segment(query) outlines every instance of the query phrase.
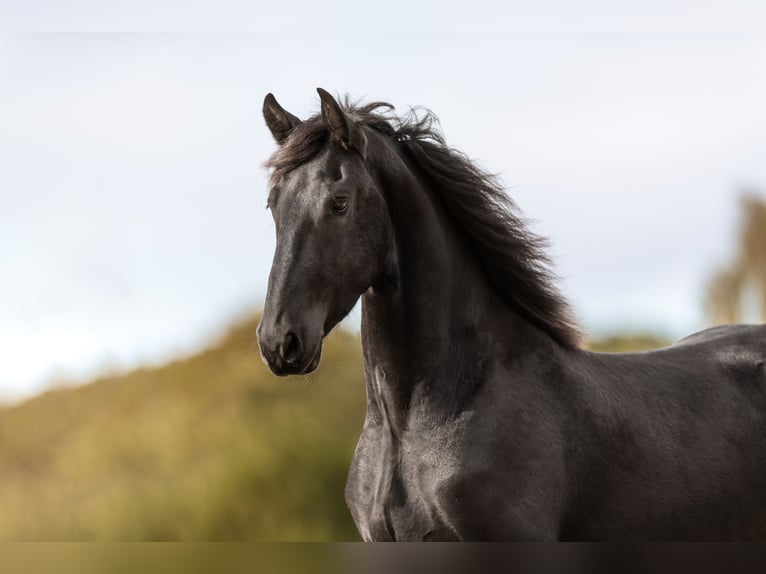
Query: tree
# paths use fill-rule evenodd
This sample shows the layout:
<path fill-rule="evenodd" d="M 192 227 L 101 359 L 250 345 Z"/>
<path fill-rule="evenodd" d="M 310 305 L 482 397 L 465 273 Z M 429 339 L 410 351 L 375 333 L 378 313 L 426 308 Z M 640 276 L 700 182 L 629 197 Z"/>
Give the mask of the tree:
<path fill-rule="evenodd" d="M 705 301 L 706 311 L 710 320 L 715 324 L 745 322 L 766 322 L 766 200 L 754 190 L 746 190 L 741 196 L 741 214 L 737 253 L 732 261 L 717 271 L 711 278 L 706 288 Z"/>

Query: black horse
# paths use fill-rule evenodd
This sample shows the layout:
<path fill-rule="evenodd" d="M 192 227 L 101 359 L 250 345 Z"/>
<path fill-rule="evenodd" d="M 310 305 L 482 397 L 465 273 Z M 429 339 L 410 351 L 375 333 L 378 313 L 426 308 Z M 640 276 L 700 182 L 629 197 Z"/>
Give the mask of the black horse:
<path fill-rule="evenodd" d="M 364 540 L 700 540 L 766 539 L 766 326 L 726 326 L 702 331 L 660 351 L 632 354 L 602 354 L 585 351 L 568 306 L 556 290 L 540 238 L 530 232 L 497 181 L 445 144 L 429 112 L 397 118 L 388 104 L 342 105 L 320 88 L 321 114 L 302 122 L 267 95 L 262 111 L 279 148 L 265 164 L 271 171 L 268 205 L 275 220 L 277 241 L 263 317 L 258 332 L 262 355 L 273 372 L 282 375 L 310 373 L 319 363 L 322 339 L 362 297 L 362 333 L 367 393 L 366 419 L 349 474 L 345 498 Z"/>

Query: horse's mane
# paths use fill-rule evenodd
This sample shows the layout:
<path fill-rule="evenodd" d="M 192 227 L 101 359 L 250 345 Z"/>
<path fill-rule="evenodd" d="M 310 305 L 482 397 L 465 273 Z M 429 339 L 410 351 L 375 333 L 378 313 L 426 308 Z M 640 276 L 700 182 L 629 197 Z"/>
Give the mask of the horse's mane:
<path fill-rule="evenodd" d="M 391 137 L 400 153 L 408 157 L 430 184 L 468 240 L 489 280 L 506 302 L 523 317 L 550 335 L 554 340 L 567 347 L 578 347 L 582 336 L 568 304 L 555 286 L 555 277 L 550 269 L 550 261 L 544 251 L 548 241 L 530 231 L 512 199 L 506 193 L 496 177 L 481 170 L 462 153 L 449 147 L 436 125 L 439 119 L 429 110 L 412 110 L 405 116 L 396 116 L 390 104 L 379 102 L 361 105 L 353 103 L 347 97 L 342 107 L 349 118 L 357 124 Z M 328 138 L 328 132 L 320 114 L 297 125 L 287 140 L 263 165 L 271 171 L 271 182 L 276 183 L 286 173 L 312 158 L 321 150 Z"/>

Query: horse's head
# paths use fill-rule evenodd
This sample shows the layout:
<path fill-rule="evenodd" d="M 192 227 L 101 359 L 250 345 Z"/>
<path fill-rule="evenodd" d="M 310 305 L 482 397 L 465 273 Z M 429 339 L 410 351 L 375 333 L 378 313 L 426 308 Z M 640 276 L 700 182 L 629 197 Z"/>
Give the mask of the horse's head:
<path fill-rule="evenodd" d="M 363 293 L 384 275 L 391 247 L 391 223 L 383 196 L 366 166 L 367 139 L 361 126 L 356 124 L 327 92 L 320 89 L 321 115 L 302 122 L 280 106 L 271 94 L 265 98 L 263 110 L 265 121 L 280 148 L 267 164 L 274 170 L 268 204 L 276 226 L 276 249 L 270 274 L 265 305 L 258 335 L 262 358 L 276 375 L 301 374 L 313 371 L 319 362 L 323 337 L 349 312 Z"/>

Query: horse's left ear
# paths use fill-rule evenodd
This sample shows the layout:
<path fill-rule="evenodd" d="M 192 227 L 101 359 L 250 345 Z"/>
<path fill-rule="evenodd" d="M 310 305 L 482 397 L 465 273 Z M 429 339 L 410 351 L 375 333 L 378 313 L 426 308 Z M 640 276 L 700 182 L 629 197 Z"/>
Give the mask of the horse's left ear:
<path fill-rule="evenodd" d="M 321 111 L 323 119 L 329 130 L 334 141 L 344 149 L 356 149 L 364 158 L 366 149 L 366 138 L 357 125 L 351 121 L 334 98 L 328 92 L 321 88 L 316 88 L 321 100 Z"/>
<path fill-rule="evenodd" d="M 273 95 L 274 94 L 268 93 L 264 100 L 262 111 L 267 126 L 278 144 L 282 145 L 289 135 L 295 126 L 301 123 L 300 119 L 282 108 Z"/>

